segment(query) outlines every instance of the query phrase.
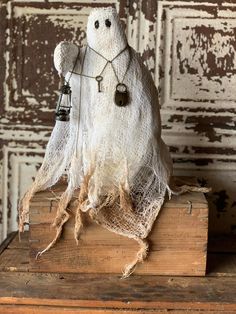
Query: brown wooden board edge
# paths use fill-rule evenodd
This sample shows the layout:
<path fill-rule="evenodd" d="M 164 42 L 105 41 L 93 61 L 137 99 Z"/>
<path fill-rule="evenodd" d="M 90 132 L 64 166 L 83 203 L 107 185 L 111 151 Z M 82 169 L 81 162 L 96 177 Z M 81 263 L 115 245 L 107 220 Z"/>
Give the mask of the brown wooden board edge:
<path fill-rule="evenodd" d="M 41 314 L 56 314 L 54 313 L 61 314 L 104 314 L 149 314 L 147 313 L 154 314 L 167 314 L 167 312 L 171 314 L 183 314 L 182 310 L 169 310 L 164 309 L 160 310 L 146 309 L 138 309 L 137 311 L 122 309 L 118 309 L 114 308 L 110 309 L 95 308 L 93 309 L 89 308 L 73 307 L 68 307 L 64 308 L 53 306 L 43 306 L 35 305 L 37 306 L 23 305 L 17 305 L 17 314 L 36 314 L 34 313 Z M 190 309 L 183 312 L 185 313 L 192 314 L 218 314 L 222 313 L 231 314 L 235 314 L 236 311 L 228 311 L 200 310 L 194 310 Z M 0 305 L 0 314 L 15 314 L 15 305 Z"/>
<path fill-rule="evenodd" d="M 107 309 L 114 309 L 125 310 L 129 309 L 144 310 L 148 309 L 151 310 L 168 310 L 166 311 L 175 310 L 206 310 L 223 311 L 226 313 L 231 310 L 236 311 L 236 303 L 229 303 L 213 302 L 189 301 L 177 302 L 169 301 L 129 301 L 107 300 L 106 301 L 100 300 L 85 300 L 57 299 L 35 298 L 30 298 L 4 297 L 0 297 L 0 306 L 8 304 L 23 305 L 33 305 L 37 306 L 41 305 L 46 306 L 69 307 L 89 308 L 92 309 L 96 308 Z"/>
<path fill-rule="evenodd" d="M 18 232 L 11 232 L 3 242 L 1 243 L 0 248 L 0 256 L 2 253 L 8 246 L 16 236 L 17 236 Z"/>

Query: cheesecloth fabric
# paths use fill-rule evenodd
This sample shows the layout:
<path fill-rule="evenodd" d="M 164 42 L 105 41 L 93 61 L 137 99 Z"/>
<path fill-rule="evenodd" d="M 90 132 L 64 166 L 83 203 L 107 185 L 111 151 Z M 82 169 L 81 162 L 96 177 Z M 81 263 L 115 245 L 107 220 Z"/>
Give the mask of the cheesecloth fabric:
<path fill-rule="evenodd" d="M 54 224 L 57 231 L 54 240 L 40 255 L 54 245 L 60 234 L 64 223 L 70 218 L 66 209 L 76 188 L 80 188 L 77 204 L 75 231 L 75 237 L 77 241 L 82 225 L 81 212 L 88 212 L 93 219 L 104 227 L 114 232 L 137 240 L 140 245 L 140 250 L 134 260 L 124 271 L 124 277 L 128 276 L 133 272 L 135 265 L 146 257 L 148 248 L 146 239 L 161 208 L 167 191 L 171 194 L 169 183 L 172 172 L 172 163 L 168 150 L 161 137 L 161 124 L 157 90 L 149 72 L 134 49 L 128 46 L 126 37 L 115 9 L 110 7 L 106 8 L 93 9 L 88 19 L 87 32 L 87 46 L 80 48 L 71 43 L 63 42 L 56 47 L 54 57 L 54 62 L 59 74 L 65 76 L 65 80 L 69 81 L 72 91 L 70 122 L 57 121 L 48 144 L 44 160 L 34 182 L 21 201 L 20 212 L 20 231 L 23 231 L 23 224 L 28 218 L 30 200 L 35 192 L 48 188 L 56 183 L 66 170 L 68 177 L 68 185 L 66 191 L 62 194 Z M 127 86 L 129 94 L 129 104 L 124 107 L 117 106 L 114 101 L 114 95 L 118 81 L 116 77 Z M 102 75 L 101 92 L 98 92 L 98 82 L 93 78 L 99 75 L 106 64 L 106 59 L 114 61 L 108 63 Z M 110 27 L 106 26 L 106 20 L 110 20 Z M 73 73 L 71 71 L 77 58 Z M 94 24 L 99 25 L 97 29 Z M 118 55 L 126 47 L 124 51 Z"/>

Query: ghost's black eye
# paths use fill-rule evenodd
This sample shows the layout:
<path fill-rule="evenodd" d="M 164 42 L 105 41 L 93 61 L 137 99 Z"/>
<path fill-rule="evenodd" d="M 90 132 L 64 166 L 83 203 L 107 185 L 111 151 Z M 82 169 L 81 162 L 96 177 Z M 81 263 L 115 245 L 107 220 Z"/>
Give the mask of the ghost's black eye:
<path fill-rule="evenodd" d="M 100 28 L 99 27 L 99 21 L 97 19 L 94 24 L 96 29 Z"/>
<path fill-rule="evenodd" d="M 111 23 L 109 19 L 106 19 L 105 21 L 105 25 L 108 27 L 112 26 L 111 25 Z"/>

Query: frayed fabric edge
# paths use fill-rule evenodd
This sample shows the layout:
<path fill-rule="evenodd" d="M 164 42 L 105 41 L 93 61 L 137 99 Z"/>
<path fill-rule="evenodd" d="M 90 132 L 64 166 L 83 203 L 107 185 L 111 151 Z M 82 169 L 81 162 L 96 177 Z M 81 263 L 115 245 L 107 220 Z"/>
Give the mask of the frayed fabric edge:
<path fill-rule="evenodd" d="M 20 201 L 19 204 L 18 208 L 19 218 L 18 229 L 19 227 L 19 236 L 20 234 L 20 233 L 24 232 L 24 227 L 26 220 L 26 216 L 29 215 L 29 211 L 30 203 L 31 200 L 35 194 L 37 192 L 41 189 L 41 185 L 36 182 L 34 182 L 30 188 L 24 195 Z M 20 239 L 20 236 L 19 237 Z"/>
<path fill-rule="evenodd" d="M 182 186 L 171 188 L 170 189 L 171 193 L 174 195 L 181 195 L 187 192 L 192 192 L 207 193 L 211 192 L 212 189 L 207 187 L 200 187 L 192 185 L 182 185 Z"/>
<path fill-rule="evenodd" d="M 136 256 L 132 262 L 126 266 L 123 272 L 121 279 L 125 279 L 127 278 L 135 271 L 137 264 L 141 263 L 147 258 L 149 250 L 149 244 L 147 240 L 146 239 L 136 238 L 135 240 L 139 243 L 140 249 L 137 253 Z"/>

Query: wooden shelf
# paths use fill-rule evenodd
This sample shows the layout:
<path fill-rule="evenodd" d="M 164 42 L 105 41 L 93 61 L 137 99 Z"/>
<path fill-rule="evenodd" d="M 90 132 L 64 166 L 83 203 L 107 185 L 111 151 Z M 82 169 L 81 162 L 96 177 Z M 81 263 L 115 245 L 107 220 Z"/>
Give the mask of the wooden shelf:
<path fill-rule="evenodd" d="M 236 312 L 236 253 L 230 253 L 230 247 L 228 238 L 228 253 L 214 252 L 208 252 L 208 274 L 204 277 L 156 276 L 144 275 L 140 276 L 134 275 L 122 281 L 119 276 L 112 274 L 86 274 L 58 273 L 33 273 L 29 271 L 29 251 L 28 236 L 27 232 L 22 235 L 22 241 L 19 243 L 17 234 L 11 234 L 5 242 L 0 246 L 0 312 L 5 314 L 12 313 L 24 314 L 29 313 L 65 313 L 102 314 L 123 313 L 127 314 L 136 313 L 142 314 L 147 313 L 165 313 L 169 311 L 174 314 L 187 313 L 196 314 L 205 313 L 209 314 L 224 313 L 230 314 Z"/>

